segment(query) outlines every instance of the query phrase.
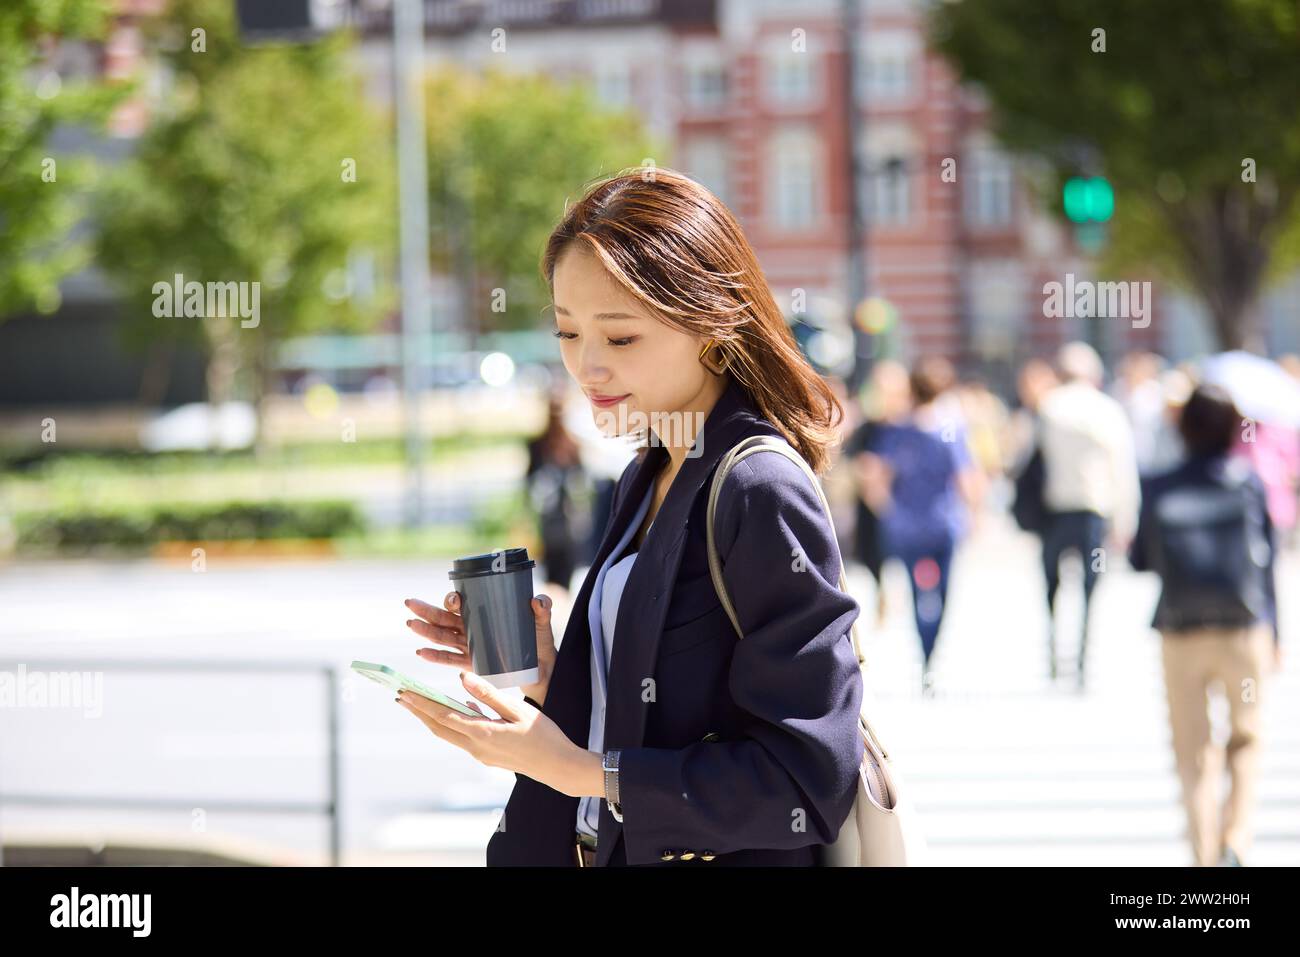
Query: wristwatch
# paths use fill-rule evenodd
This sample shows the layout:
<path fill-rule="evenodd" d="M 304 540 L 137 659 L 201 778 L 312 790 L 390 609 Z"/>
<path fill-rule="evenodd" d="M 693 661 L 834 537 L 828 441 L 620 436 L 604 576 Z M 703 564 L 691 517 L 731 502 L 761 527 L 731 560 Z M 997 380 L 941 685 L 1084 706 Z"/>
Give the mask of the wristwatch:
<path fill-rule="evenodd" d="M 621 752 L 616 750 L 607 750 L 604 754 L 602 765 L 604 771 L 605 795 L 610 812 L 616 821 L 623 822 L 620 800 L 618 770 L 619 759 Z"/>

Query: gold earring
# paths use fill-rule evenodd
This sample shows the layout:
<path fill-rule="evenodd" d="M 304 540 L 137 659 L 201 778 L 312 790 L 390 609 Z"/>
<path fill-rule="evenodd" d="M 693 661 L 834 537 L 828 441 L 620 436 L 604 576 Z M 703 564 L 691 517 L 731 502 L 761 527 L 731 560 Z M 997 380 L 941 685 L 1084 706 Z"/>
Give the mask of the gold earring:
<path fill-rule="evenodd" d="M 718 344 L 716 339 L 711 338 L 706 344 L 700 354 L 700 360 L 703 365 L 716 375 L 721 375 L 729 365 L 730 358 L 728 355 L 720 361 L 715 358 L 706 358 L 707 354 L 714 345 Z M 722 352 L 720 343 L 718 346 L 718 353 Z"/>

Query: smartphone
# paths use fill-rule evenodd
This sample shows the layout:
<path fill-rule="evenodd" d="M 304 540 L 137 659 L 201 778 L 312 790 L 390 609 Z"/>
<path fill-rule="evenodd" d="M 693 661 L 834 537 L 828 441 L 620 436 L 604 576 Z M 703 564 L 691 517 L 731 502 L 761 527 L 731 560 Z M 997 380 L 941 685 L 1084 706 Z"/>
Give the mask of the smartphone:
<path fill-rule="evenodd" d="M 394 692 L 407 690 L 427 698 L 468 716 L 477 718 L 486 716 L 471 709 L 462 702 L 427 687 L 384 665 L 355 660 L 351 664 L 352 669 L 390 689 Z"/>

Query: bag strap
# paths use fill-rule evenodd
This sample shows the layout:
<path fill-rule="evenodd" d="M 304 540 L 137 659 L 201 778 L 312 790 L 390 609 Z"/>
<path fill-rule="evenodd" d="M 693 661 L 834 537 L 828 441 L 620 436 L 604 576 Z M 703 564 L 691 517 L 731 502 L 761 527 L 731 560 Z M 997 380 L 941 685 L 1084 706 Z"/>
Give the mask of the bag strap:
<path fill-rule="evenodd" d="M 832 515 L 822 487 L 806 461 L 783 439 L 773 436 L 750 436 L 742 440 L 726 454 L 715 472 L 711 485 L 707 510 L 706 531 L 710 571 L 715 589 L 739 637 L 743 639 L 743 632 L 726 588 L 714 535 L 714 517 L 721 487 L 727 475 L 737 462 L 747 455 L 767 450 L 781 453 L 801 467 L 819 495 L 833 539 L 835 535 Z M 850 627 L 851 642 L 859 665 L 859 675 L 863 682 L 863 703 L 859 715 L 859 731 L 869 740 L 884 761 L 890 761 L 889 754 L 866 715 L 868 701 L 864 674 L 865 658 L 861 649 L 857 618 Z M 847 596 L 848 591 L 841 552 L 839 587 Z"/>
<path fill-rule="evenodd" d="M 716 547 L 714 529 L 714 517 L 722 484 L 733 467 L 748 455 L 764 451 L 778 452 L 797 464 L 809 479 L 822 504 L 833 540 L 836 536 L 830 507 L 820 483 L 803 457 L 786 441 L 775 436 L 759 435 L 744 438 L 724 456 L 716 470 L 710 488 L 707 513 L 706 532 L 710 573 L 717 593 L 739 637 L 743 639 L 743 633 L 723 579 L 721 562 Z M 860 667 L 866 664 L 858 634 L 856 618 L 850 628 L 851 642 Z M 838 587 L 847 595 L 848 591 L 842 559 Z"/>

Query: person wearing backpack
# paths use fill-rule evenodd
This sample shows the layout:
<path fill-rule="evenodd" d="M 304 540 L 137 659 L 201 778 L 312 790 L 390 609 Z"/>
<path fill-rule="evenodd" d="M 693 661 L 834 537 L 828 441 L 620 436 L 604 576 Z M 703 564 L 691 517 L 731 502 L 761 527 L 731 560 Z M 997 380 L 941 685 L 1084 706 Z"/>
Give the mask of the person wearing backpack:
<path fill-rule="evenodd" d="M 1140 519 L 1129 557 L 1135 570 L 1156 572 L 1163 582 L 1152 625 L 1159 631 L 1173 746 L 1195 865 L 1240 865 L 1249 848 L 1261 739 L 1260 687 L 1265 672 L 1280 662 L 1274 576 L 1276 544 L 1264 487 L 1247 460 L 1230 454 L 1243 419 L 1228 394 L 1219 387 L 1201 384 L 1192 392 L 1181 413 L 1179 431 L 1188 454 L 1185 462 L 1172 470 L 1142 479 Z M 1232 730 L 1225 749 L 1212 740 L 1206 693 L 1219 681 L 1224 685 Z M 1221 818 L 1218 793 L 1225 756 L 1232 788 Z"/>

